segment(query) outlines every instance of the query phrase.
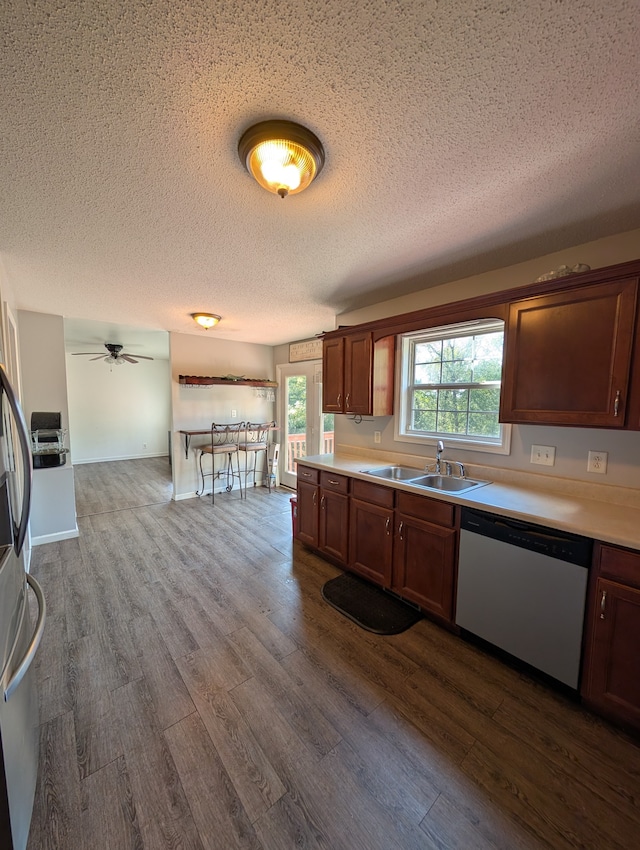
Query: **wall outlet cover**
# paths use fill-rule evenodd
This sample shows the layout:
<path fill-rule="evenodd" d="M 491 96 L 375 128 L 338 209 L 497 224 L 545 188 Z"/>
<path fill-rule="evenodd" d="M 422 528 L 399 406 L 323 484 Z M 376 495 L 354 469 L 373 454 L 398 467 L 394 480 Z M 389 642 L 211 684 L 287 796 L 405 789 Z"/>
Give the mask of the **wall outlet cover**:
<path fill-rule="evenodd" d="M 592 473 L 601 474 L 605 474 L 607 470 L 608 453 L 603 451 L 589 451 L 588 456 L 587 471 Z"/>

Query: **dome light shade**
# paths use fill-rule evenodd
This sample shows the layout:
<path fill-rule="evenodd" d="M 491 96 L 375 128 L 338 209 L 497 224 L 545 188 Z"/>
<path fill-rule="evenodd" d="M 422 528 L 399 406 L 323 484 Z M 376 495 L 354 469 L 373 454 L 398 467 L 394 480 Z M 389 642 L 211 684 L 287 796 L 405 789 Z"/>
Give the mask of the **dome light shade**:
<path fill-rule="evenodd" d="M 321 142 L 311 131 L 295 123 L 281 120 L 271 120 L 254 125 L 243 134 L 239 142 L 238 151 L 241 162 L 263 188 L 283 198 L 290 194 L 296 194 L 304 190 L 320 172 L 324 164 L 325 156 Z"/>
<path fill-rule="evenodd" d="M 206 330 L 216 325 L 221 320 L 220 316 L 214 314 L 199 312 L 191 314 L 192 318 L 202 327 Z"/>

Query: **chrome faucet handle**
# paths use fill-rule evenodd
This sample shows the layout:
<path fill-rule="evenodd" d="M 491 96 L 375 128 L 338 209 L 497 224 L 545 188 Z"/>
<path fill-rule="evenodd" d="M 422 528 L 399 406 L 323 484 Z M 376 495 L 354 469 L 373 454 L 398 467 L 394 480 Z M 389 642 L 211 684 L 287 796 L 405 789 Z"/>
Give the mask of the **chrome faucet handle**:
<path fill-rule="evenodd" d="M 459 476 L 457 477 L 464 478 L 465 478 L 465 468 L 462 462 L 453 462 L 453 464 L 459 468 Z"/>
<path fill-rule="evenodd" d="M 444 461 L 445 469 L 445 474 L 448 476 L 452 476 L 453 472 L 452 471 L 452 463 L 448 461 Z"/>

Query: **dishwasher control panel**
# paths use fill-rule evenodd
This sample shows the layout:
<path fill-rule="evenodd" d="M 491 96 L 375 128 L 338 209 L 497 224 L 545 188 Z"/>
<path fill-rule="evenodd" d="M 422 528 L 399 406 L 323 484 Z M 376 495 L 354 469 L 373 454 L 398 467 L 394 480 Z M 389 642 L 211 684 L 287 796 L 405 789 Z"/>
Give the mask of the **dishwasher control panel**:
<path fill-rule="evenodd" d="M 468 531 L 546 555 L 553 558 L 586 567 L 591 563 L 593 541 L 589 538 L 510 518 L 486 513 L 468 508 L 462 508 L 461 529 Z"/>

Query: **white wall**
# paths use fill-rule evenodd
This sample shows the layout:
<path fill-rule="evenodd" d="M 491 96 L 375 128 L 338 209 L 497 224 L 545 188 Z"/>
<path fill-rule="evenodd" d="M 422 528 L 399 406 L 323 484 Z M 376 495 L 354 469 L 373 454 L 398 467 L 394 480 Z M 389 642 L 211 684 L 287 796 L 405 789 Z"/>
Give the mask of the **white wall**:
<path fill-rule="evenodd" d="M 468 463 L 528 472 L 546 476 L 580 480 L 594 484 L 607 484 L 640 489 L 640 432 L 619 432 L 612 430 L 527 425 L 513 426 L 510 456 L 503 456 L 475 451 L 466 451 L 451 447 L 448 456 Z M 469 298 L 486 293 L 529 284 L 542 274 L 564 264 L 572 266 L 579 262 L 589 264 L 593 269 L 640 258 L 640 229 L 582 245 L 526 262 L 419 292 L 339 315 L 335 325 L 351 325 Z M 340 447 L 356 446 L 374 451 L 395 452 L 416 456 L 418 463 L 433 456 L 433 450 L 419 445 L 394 440 L 394 417 L 369 417 L 359 424 L 344 416 L 335 416 L 336 443 Z M 556 461 L 553 468 L 530 464 L 531 444 L 556 446 Z M 586 472 L 588 450 L 608 451 L 608 470 L 604 476 Z M 381 431 L 381 444 L 374 444 L 374 431 Z"/>
<path fill-rule="evenodd" d="M 168 455 L 168 433 L 171 427 L 170 366 L 167 360 L 140 361 L 136 364 L 110 366 L 102 360 L 98 361 L 66 354 L 70 432 L 70 444 L 73 464 Z"/>
<path fill-rule="evenodd" d="M 19 311 L 18 319 L 23 400 L 23 408 L 28 427 L 33 411 L 61 412 L 61 428 L 69 429 L 64 341 L 63 317 L 27 311 Z M 33 496 L 31 518 L 32 541 L 34 545 L 77 536 L 73 471 L 69 459 L 64 467 L 35 469 L 33 476 Z"/>
<path fill-rule="evenodd" d="M 216 339 L 212 330 L 201 335 L 170 334 L 171 384 L 172 410 L 174 499 L 191 498 L 199 486 L 194 446 L 207 441 L 207 437 L 193 438 L 189 456 L 185 459 L 184 436 L 178 433 L 180 429 L 208 429 L 213 421 L 224 423 L 235 421 L 269 421 L 275 418 L 275 403 L 260 397 L 256 389 L 246 386 L 226 385 L 192 388 L 178 384 L 179 375 L 213 376 L 242 375 L 247 377 L 274 380 L 273 347 L 248 343 L 239 343 Z"/>

